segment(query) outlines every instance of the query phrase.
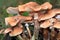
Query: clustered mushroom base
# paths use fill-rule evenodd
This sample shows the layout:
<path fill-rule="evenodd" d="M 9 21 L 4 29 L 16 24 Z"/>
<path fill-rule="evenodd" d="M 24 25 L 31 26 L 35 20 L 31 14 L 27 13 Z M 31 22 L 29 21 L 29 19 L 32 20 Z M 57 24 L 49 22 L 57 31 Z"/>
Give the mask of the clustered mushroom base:
<path fill-rule="evenodd" d="M 56 15 L 60 15 L 60 9 L 52 9 L 52 5 L 49 2 L 46 2 L 43 4 L 42 5 L 36 3 L 36 2 L 30 2 L 22 5 L 19 5 L 18 7 L 8 7 L 7 10 L 8 13 L 14 14 L 17 13 L 18 15 L 15 16 L 12 16 L 12 17 L 7 17 L 7 18 L 5 18 L 5 23 L 6 23 L 6 25 L 10 25 L 11 27 L 7 28 L 7 29 L 3 30 L 0 31 L 1 33 L 0 34 L 3 33 L 3 34 L 6 34 L 9 33 L 9 36 L 18 36 L 18 35 L 22 35 L 22 36 L 20 36 L 22 38 L 22 40 L 60 40 L 60 20 L 59 19 L 60 17 L 59 18 L 55 17 Z M 29 16 L 22 16 L 22 14 L 23 12 L 29 12 Z M 31 32 L 30 27 L 29 25 L 33 25 L 34 27 Z M 22 23 L 25 23 L 25 27 L 24 27 L 24 25 L 22 25 Z M 28 23 L 31 23 L 31 24 L 28 24 Z M 4 32 L 1 31 L 4 31 Z M 41 39 L 42 36 L 42 39 Z M 33 30 L 33 29 L 35 29 Z M 56 30 L 56 29 L 58 29 Z M 32 32 L 32 31 L 34 31 Z M 26 36 L 26 35 L 28 35 Z M 44 11 L 43 11 L 44 10 Z M 24 28 L 25 28 L 25 29 Z"/>

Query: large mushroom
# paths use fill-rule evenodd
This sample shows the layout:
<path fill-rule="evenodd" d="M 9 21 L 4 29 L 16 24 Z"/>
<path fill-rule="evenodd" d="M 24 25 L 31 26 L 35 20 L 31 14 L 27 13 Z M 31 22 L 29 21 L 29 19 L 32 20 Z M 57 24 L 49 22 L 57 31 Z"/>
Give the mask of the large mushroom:
<path fill-rule="evenodd" d="M 52 7 L 52 5 L 48 2 L 43 3 L 45 4 L 40 5 L 35 2 L 31 2 L 27 3 L 23 5 L 17 6 L 19 7 L 19 11 L 37 11 L 47 9 L 51 9 Z M 27 7 L 26 8 L 26 6 L 27 6 Z"/>
<path fill-rule="evenodd" d="M 7 13 L 16 14 L 18 14 L 20 11 L 20 14 L 23 12 L 29 11 L 27 12 L 34 12 L 31 14 L 33 14 L 38 11 L 40 12 L 40 10 L 51 9 L 52 7 L 52 5 L 48 2 L 46 2 L 41 5 L 40 5 L 35 2 L 28 2 L 28 3 L 21 5 L 20 5 L 17 7 L 8 7 L 7 9 Z"/>

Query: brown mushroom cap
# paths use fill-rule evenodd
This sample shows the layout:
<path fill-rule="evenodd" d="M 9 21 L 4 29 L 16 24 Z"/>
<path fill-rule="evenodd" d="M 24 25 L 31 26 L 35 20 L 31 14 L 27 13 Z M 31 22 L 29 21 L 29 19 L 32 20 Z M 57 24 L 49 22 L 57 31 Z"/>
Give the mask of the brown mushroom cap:
<path fill-rule="evenodd" d="M 22 33 L 23 31 L 22 25 L 18 26 L 17 26 L 13 28 L 13 30 L 8 34 L 11 36 L 16 36 Z"/>
<path fill-rule="evenodd" d="M 6 34 L 12 31 L 12 29 L 10 28 L 9 28 L 5 29 L 6 30 L 2 33 Z"/>
<path fill-rule="evenodd" d="M 23 5 L 19 5 L 18 8 L 20 12 L 23 11 L 34 11 L 33 7 L 34 8 L 35 8 L 40 5 L 35 2 L 29 2 Z"/>
<path fill-rule="evenodd" d="M 7 26 L 8 24 L 12 26 L 15 26 L 19 21 L 20 20 L 15 20 L 14 17 L 7 17 L 6 19 L 5 17 L 5 22 Z"/>
<path fill-rule="evenodd" d="M 14 17 L 9 17 L 5 18 L 5 22 L 7 26 L 8 24 L 12 26 L 15 26 L 19 21 L 23 19 L 24 20 L 32 20 L 32 17 L 28 16 L 12 16 Z"/>
<path fill-rule="evenodd" d="M 41 9 L 51 9 L 52 7 L 52 5 L 48 2 L 46 2 L 41 5 Z"/>
<path fill-rule="evenodd" d="M 28 3 L 27 3 L 23 5 L 19 5 L 18 8 L 20 12 L 23 11 L 37 11 L 45 9 L 51 9 L 52 7 L 52 5 L 48 2 L 46 2 L 40 6 L 40 5 L 35 2 L 30 2 Z"/>
<path fill-rule="evenodd" d="M 55 22 L 53 26 L 55 28 L 60 29 L 60 22 Z"/>
<path fill-rule="evenodd" d="M 50 18 L 49 20 L 44 21 L 41 25 L 40 23 L 40 27 L 42 28 L 46 28 L 52 25 Z M 52 21 L 55 22 L 58 20 L 54 18 L 53 19 L 52 17 Z"/>
<path fill-rule="evenodd" d="M 53 17 L 58 14 L 60 14 L 60 9 L 54 9 L 50 10 L 45 14 L 40 15 L 38 20 L 40 21 L 43 20 L 49 19 Z"/>

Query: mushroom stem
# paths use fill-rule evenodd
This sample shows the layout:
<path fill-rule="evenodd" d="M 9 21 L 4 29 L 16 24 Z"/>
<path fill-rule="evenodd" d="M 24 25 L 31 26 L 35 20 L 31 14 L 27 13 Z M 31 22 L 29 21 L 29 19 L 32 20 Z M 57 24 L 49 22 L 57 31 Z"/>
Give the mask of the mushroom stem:
<path fill-rule="evenodd" d="M 48 36 L 49 33 L 47 29 L 45 29 L 47 28 L 43 29 L 43 34 L 44 40 L 48 40 L 49 38 L 49 34 Z"/>
<path fill-rule="evenodd" d="M 53 24 L 54 20 L 53 22 L 52 17 L 50 20 L 51 24 L 51 28 L 50 26 L 51 31 L 50 36 L 50 40 L 55 40 L 56 38 L 55 37 L 57 32 L 55 31 L 53 26 L 54 22 Z"/>
<path fill-rule="evenodd" d="M 27 26 L 30 26 L 26 23 L 25 25 L 30 37 L 31 39 L 31 33 L 29 27 Z"/>
<path fill-rule="evenodd" d="M 21 40 L 25 40 L 19 35 L 17 37 Z"/>
<path fill-rule="evenodd" d="M 56 37 L 56 40 L 60 40 L 60 28 L 59 30 L 58 28 L 59 32 Z"/>
<path fill-rule="evenodd" d="M 39 28 L 40 30 L 38 19 L 37 21 L 38 17 L 38 14 L 36 12 L 34 15 L 34 32 L 33 37 L 34 35 L 35 40 L 38 40 Z"/>

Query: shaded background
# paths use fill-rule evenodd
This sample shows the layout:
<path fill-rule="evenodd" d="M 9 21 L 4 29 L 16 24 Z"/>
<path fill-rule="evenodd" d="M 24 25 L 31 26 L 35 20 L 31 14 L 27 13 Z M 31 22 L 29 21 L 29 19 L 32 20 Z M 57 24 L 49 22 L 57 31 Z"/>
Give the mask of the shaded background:
<path fill-rule="evenodd" d="M 53 8 L 60 8 L 60 0 L 0 0 L 0 29 L 5 28 L 7 28 L 6 24 L 5 26 L 4 18 L 10 16 L 12 15 L 10 15 L 6 12 L 6 8 L 11 6 L 14 7 L 18 6 L 19 4 L 23 4 L 29 2 L 29 1 L 33 1 L 38 3 L 41 4 L 48 1 L 49 2 L 53 5 Z M 4 36 L 2 35 L 0 35 L 0 40 L 2 40 Z"/>

